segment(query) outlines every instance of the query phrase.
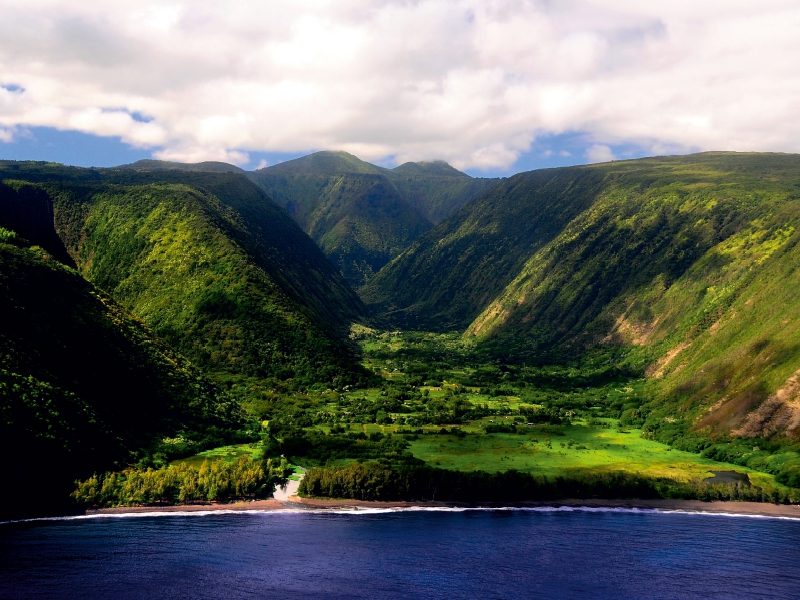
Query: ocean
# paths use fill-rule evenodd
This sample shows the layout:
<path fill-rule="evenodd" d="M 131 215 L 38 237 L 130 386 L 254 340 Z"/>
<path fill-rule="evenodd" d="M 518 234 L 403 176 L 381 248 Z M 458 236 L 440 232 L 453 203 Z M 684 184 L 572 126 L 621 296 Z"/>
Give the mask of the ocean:
<path fill-rule="evenodd" d="M 537 509 L 491 510 L 409 510 L 309 511 L 143 515 L 47 520 L 0 524 L 0 598 L 599 598 L 800 598 L 800 520 L 623 509 Z"/>

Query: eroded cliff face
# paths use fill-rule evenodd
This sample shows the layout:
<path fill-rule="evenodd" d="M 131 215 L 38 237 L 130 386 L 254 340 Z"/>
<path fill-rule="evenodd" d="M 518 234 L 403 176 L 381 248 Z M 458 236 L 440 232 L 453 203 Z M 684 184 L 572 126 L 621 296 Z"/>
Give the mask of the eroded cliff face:
<path fill-rule="evenodd" d="M 57 234 L 54 227 L 54 211 L 52 199 L 45 191 L 38 186 L 24 181 L 8 178 L 0 181 L 0 226 L 15 232 L 31 242 L 44 248 L 59 261 L 70 266 L 75 265 L 64 244 Z"/>
<path fill-rule="evenodd" d="M 746 437 L 768 437 L 776 433 L 783 434 L 792 438 L 800 436 L 800 371 L 797 371 L 773 394 L 763 401 L 759 407 L 748 414 L 743 421 L 741 427 L 732 431 L 734 435 Z"/>

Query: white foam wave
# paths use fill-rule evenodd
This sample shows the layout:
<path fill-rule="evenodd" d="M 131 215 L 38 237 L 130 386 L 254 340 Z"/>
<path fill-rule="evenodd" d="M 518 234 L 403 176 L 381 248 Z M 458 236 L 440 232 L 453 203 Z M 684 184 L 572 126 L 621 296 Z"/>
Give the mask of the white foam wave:
<path fill-rule="evenodd" d="M 125 513 L 106 513 L 27 519 L 0 522 L 0 525 L 13 523 L 110 519 L 165 517 L 198 517 L 214 515 L 297 515 L 301 514 L 366 516 L 399 513 L 430 512 L 456 513 L 469 512 L 519 512 L 542 513 L 568 513 L 572 512 L 593 513 L 610 513 L 652 515 L 671 515 L 675 514 L 723 517 L 800 521 L 800 517 L 730 512 L 706 511 L 698 509 L 629 507 L 573 506 L 555 506 L 517 507 L 454 507 L 440 506 L 436 507 L 420 506 L 396 507 L 365 507 L 359 506 L 331 508 L 302 508 L 223 510 L 133 512 Z"/>

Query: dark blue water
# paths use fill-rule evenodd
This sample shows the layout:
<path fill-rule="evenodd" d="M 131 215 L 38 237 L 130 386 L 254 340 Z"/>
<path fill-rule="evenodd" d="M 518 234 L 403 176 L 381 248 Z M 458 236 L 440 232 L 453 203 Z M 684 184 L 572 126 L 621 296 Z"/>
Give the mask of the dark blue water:
<path fill-rule="evenodd" d="M 373 514 L 257 513 L 71 520 L 0 525 L 0 597 L 7 598 L 482 598 L 800 598 L 800 521 L 672 513 L 491 511 L 443 512 L 414 511 Z"/>

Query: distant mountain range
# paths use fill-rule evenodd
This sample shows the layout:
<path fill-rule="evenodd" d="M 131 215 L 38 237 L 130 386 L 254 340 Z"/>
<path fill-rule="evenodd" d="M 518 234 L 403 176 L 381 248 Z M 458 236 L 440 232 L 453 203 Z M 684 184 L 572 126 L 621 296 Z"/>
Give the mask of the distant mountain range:
<path fill-rule="evenodd" d="M 405 163 L 393 169 L 378 167 L 344 152 L 319 152 L 307 156 L 255 171 L 249 175 L 256 182 L 299 223 L 337 266 L 350 284 L 359 287 L 423 233 L 497 183 L 497 179 L 475 179 L 442 162 Z"/>
<path fill-rule="evenodd" d="M 216 173 L 247 173 L 244 169 L 231 164 L 217 161 L 207 161 L 196 163 L 184 163 L 169 161 L 146 159 L 142 159 L 134 163 L 117 166 L 113 168 L 117 170 L 121 169 L 146 172 L 165 171 L 203 172 Z"/>
<path fill-rule="evenodd" d="M 223 162 L 204 162 L 191 164 L 154 160 L 142 160 L 116 168 L 146 173 L 173 171 L 223 173 L 245 173 L 290 214 L 336 266 L 349 284 L 357 288 L 366 283 L 377 272 L 423 233 L 497 183 L 498 179 L 473 178 L 442 161 L 406 163 L 393 169 L 383 168 L 361 160 L 345 152 L 322 151 L 251 172 Z"/>

